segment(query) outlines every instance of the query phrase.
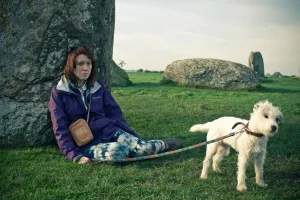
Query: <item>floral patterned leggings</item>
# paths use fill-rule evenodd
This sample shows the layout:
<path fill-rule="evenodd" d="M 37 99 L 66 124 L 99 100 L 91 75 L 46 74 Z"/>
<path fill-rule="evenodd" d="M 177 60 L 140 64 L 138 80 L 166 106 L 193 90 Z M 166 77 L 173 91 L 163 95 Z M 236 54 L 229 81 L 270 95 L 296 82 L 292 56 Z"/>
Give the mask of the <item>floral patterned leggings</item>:
<path fill-rule="evenodd" d="M 160 140 L 156 140 L 144 141 L 124 131 L 119 131 L 112 137 L 112 142 L 106 143 L 102 143 L 95 145 L 89 145 L 84 148 L 83 152 L 86 157 L 100 161 L 113 160 L 124 159 L 130 157 L 135 157 L 148 155 L 155 154 L 164 150 L 165 146 L 164 142 Z"/>

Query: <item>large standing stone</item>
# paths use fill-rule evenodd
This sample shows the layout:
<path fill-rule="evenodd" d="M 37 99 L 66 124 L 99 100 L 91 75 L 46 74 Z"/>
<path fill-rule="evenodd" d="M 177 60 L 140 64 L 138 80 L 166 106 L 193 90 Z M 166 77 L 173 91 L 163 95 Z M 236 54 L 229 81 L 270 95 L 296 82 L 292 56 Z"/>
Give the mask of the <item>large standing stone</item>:
<path fill-rule="evenodd" d="M 129 77 L 125 70 L 121 68 L 112 60 L 111 59 L 112 71 L 112 86 L 126 86 L 132 84 L 132 83 L 129 79 Z"/>
<path fill-rule="evenodd" d="M 264 64 L 262 54 L 259 52 L 251 52 L 248 59 L 249 67 L 255 72 L 259 79 L 264 79 L 265 76 L 264 71 Z"/>
<path fill-rule="evenodd" d="M 52 130 L 47 111 L 47 104 L 50 94 L 51 83 L 55 78 L 59 77 L 59 73 L 63 70 L 65 59 L 68 51 L 72 46 L 79 45 L 87 45 L 92 48 L 97 59 L 97 64 L 99 76 L 108 87 L 110 87 L 111 75 L 110 62 L 112 58 L 114 26 L 115 10 L 115 0 L 74 0 L 70 1 L 52 0 L 34 0 L 30 1 L 0 1 L 0 81 L 0 146 L 24 146 L 48 143 L 54 139 Z"/>
<path fill-rule="evenodd" d="M 192 87 L 201 88 L 224 89 L 242 90 L 245 89 L 247 90 L 256 88 L 258 84 L 258 81 L 254 72 L 250 69 L 244 65 L 228 61 L 221 60 L 215 59 L 202 59 L 188 59 L 176 61 L 173 62 L 166 67 L 164 74 L 163 82 L 170 81 L 178 83 L 185 86 Z"/>

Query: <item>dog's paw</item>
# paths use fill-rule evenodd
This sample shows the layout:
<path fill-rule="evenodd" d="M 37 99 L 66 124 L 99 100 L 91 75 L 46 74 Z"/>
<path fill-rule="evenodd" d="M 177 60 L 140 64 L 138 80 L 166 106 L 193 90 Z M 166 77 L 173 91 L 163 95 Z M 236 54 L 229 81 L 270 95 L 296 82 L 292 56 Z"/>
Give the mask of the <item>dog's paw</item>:
<path fill-rule="evenodd" d="M 246 185 L 239 185 L 241 186 L 237 186 L 237 190 L 240 192 L 243 192 L 247 190 L 247 189 Z"/>
<path fill-rule="evenodd" d="M 220 170 L 219 166 L 213 165 L 213 171 L 217 173 L 221 173 L 221 168 Z"/>
<path fill-rule="evenodd" d="M 256 182 L 257 185 L 264 188 L 268 187 L 268 184 L 267 184 L 263 182 Z"/>
<path fill-rule="evenodd" d="M 201 174 L 200 179 L 205 180 L 209 177 L 205 174 Z"/>
<path fill-rule="evenodd" d="M 213 168 L 213 171 L 217 173 L 221 173 L 222 172 L 220 168 Z"/>

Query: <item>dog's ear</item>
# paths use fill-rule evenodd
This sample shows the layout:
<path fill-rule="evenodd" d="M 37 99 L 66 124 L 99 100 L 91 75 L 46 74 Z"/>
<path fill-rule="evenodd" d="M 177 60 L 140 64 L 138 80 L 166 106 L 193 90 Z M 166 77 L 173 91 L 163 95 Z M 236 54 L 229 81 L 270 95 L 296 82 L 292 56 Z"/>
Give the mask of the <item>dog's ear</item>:
<path fill-rule="evenodd" d="M 278 110 L 280 113 L 276 120 L 278 124 L 280 124 L 284 122 L 286 118 L 279 109 L 278 107 Z"/>
<path fill-rule="evenodd" d="M 254 105 L 253 110 L 254 111 L 258 110 L 263 104 L 265 104 L 269 103 L 268 100 L 263 100 Z"/>
<path fill-rule="evenodd" d="M 262 102 L 263 101 L 259 102 L 258 103 L 254 105 L 253 110 L 254 112 L 257 111 L 262 103 Z"/>
<path fill-rule="evenodd" d="M 279 123 L 277 124 L 279 124 L 283 123 L 285 119 L 283 115 L 282 117 L 279 118 Z"/>
<path fill-rule="evenodd" d="M 255 104 L 253 108 L 253 112 L 254 111 L 258 110 L 259 106 L 259 104 Z"/>
<path fill-rule="evenodd" d="M 277 124 L 279 125 L 284 122 L 284 118 L 281 114 L 281 116 L 276 117 L 276 119 L 275 119 Z"/>

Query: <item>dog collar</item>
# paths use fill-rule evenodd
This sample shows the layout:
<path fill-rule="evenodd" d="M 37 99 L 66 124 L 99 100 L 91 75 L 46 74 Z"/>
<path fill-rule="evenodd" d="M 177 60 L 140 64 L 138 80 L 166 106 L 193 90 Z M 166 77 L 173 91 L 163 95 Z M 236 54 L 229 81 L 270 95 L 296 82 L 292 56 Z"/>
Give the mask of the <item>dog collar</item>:
<path fill-rule="evenodd" d="M 249 123 L 249 121 L 245 126 L 245 124 L 241 122 L 238 122 L 234 124 L 232 128 L 233 129 L 238 125 L 244 125 L 245 129 L 244 129 L 247 134 L 252 135 L 256 137 L 260 137 L 259 138 L 264 136 L 265 135 L 261 133 L 257 133 L 250 131 L 248 127 Z"/>

